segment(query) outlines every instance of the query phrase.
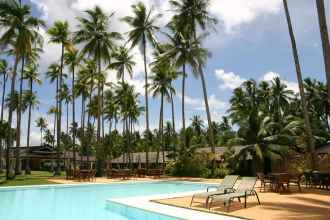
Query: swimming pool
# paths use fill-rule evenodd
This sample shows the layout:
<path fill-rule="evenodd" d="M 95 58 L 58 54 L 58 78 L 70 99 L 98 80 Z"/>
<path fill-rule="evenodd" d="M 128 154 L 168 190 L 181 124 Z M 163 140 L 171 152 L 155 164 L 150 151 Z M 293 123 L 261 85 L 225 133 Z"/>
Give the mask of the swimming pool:
<path fill-rule="evenodd" d="M 84 185 L 66 186 L 62 185 L 58 186 L 48 186 L 34 187 L 12 188 L 0 189 L 0 219 L 7 220 L 93 220 L 173 220 L 177 219 L 168 216 L 164 216 L 141 210 L 128 207 L 115 205 L 105 201 L 110 198 L 118 198 L 171 193 L 184 192 L 205 189 L 207 185 L 195 183 L 168 181 L 160 181 L 158 182 L 121 183 L 115 184 L 102 184 Z"/>

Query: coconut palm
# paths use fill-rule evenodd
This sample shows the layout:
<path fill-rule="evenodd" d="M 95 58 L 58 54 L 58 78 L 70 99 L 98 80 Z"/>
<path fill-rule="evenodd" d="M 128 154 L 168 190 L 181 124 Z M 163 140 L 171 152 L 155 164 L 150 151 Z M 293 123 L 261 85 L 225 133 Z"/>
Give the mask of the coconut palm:
<path fill-rule="evenodd" d="M 37 41 L 41 43 L 41 38 L 37 30 L 40 26 L 44 26 L 44 22 L 41 20 L 31 16 L 31 9 L 28 5 L 23 5 L 23 6 L 15 1 L 0 1 L 0 26 L 2 26 L 5 31 L 0 39 L 0 44 L 3 48 L 6 47 L 12 47 L 13 53 L 15 58 L 14 61 L 13 71 L 11 81 L 11 86 L 10 93 L 14 96 L 15 89 L 17 70 L 19 60 L 23 58 L 24 56 L 28 56 L 32 53 L 33 43 Z M 6 162 L 6 178 L 9 179 L 9 174 L 10 162 L 9 157 L 10 145 L 13 143 L 12 138 L 12 133 L 10 132 L 7 139 Z M 8 122 L 11 127 L 12 121 L 12 117 L 13 109 L 9 109 L 8 114 Z"/>
<path fill-rule="evenodd" d="M 37 65 L 30 63 L 24 70 L 24 79 L 25 79 L 29 81 L 29 90 L 25 97 L 23 98 L 27 100 L 29 106 L 28 109 L 28 119 L 27 138 L 27 148 L 31 147 L 30 146 L 30 135 L 31 121 L 31 117 L 32 109 L 38 106 L 39 103 L 36 96 L 33 91 L 33 83 L 41 84 L 41 79 L 39 78 L 39 74 L 37 71 Z M 26 165 L 26 173 L 28 174 L 30 173 L 29 160 L 27 160 Z"/>
<path fill-rule="evenodd" d="M 52 134 L 54 138 L 54 142 L 52 142 L 52 144 L 53 148 L 55 143 L 56 129 L 56 125 L 57 111 L 57 107 L 53 105 L 51 106 L 50 107 L 47 112 L 48 115 L 54 115 L 53 131 L 53 133 Z"/>
<path fill-rule="evenodd" d="M 68 84 L 63 84 L 61 91 L 60 96 L 61 101 L 65 101 L 64 102 L 66 105 L 66 134 L 70 133 L 69 132 L 69 105 L 72 99 L 72 97 L 69 89 L 67 85 Z"/>
<path fill-rule="evenodd" d="M 173 64 L 177 68 L 182 68 L 182 103 L 182 125 L 183 135 L 182 148 L 187 147 L 185 131 L 186 127 L 185 120 L 185 88 L 186 70 L 187 66 L 190 66 L 194 73 L 198 74 L 200 64 L 205 62 L 208 52 L 204 49 L 200 47 L 200 38 L 197 38 L 197 40 L 191 40 L 185 37 L 185 33 L 182 33 L 179 29 L 174 20 L 172 23 L 168 25 L 171 34 L 166 34 L 169 42 L 162 46 L 164 51 L 160 56 L 160 62 L 169 62 Z"/>
<path fill-rule="evenodd" d="M 171 100 L 171 94 L 175 92 L 175 89 L 172 87 L 171 82 L 171 77 L 169 74 L 171 71 L 171 66 L 163 62 L 161 62 L 157 64 L 152 68 L 153 75 L 151 77 L 152 83 L 151 81 L 150 88 L 149 88 L 153 95 L 153 97 L 160 96 L 161 100 L 160 101 L 160 111 L 159 124 L 160 140 L 162 151 L 163 161 L 165 161 L 164 145 L 163 140 L 163 128 L 164 124 L 163 120 L 164 112 L 164 98 L 169 101 Z"/>
<path fill-rule="evenodd" d="M 65 64 L 69 66 L 72 73 L 72 83 L 71 87 L 72 111 L 72 122 L 73 128 L 77 127 L 73 125 L 77 124 L 76 123 L 75 118 L 75 68 L 79 65 L 80 61 L 80 59 L 78 55 L 78 51 L 76 50 L 72 50 L 74 51 L 69 51 L 64 54 L 64 56 Z M 74 128 L 72 134 L 73 150 L 73 162 L 74 172 L 76 168 L 76 130 Z"/>
<path fill-rule="evenodd" d="M 45 131 L 46 130 L 48 125 L 46 119 L 42 117 L 40 117 L 36 119 L 35 124 L 36 122 L 36 127 L 40 128 L 40 136 L 41 134 L 40 143 L 41 147 L 43 144 L 43 131 Z"/>
<path fill-rule="evenodd" d="M 158 45 L 157 44 L 155 33 L 160 28 L 155 25 L 157 19 L 162 15 L 158 14 L 153 16 L 151 10 L 148 11 L 145 6 L 142 2 L 138 2 L 136 5 L 132 5 L 134 16 L 127 16 L 122 19 L 132 28 L 128 33 L 128 40 L 131 44 L 131 48 L 136 46 L 141 45 L 143 49 L 144 65 L 145 75 L 145 103 L 146 131 L 148 135 L 150 131 L 149 126 L 149 115 L 148 92 L 148 83 L 147 60 L 147 52 L 146 50 L 147 46 L 147 42 L 150 42 L 154 46 Z M 146 146 L 146 158 L 147 170 L 149 165 L 148 150 L 148 143 Z"/>
<path fill-rule="evenodd" d="M 63 79 L 64 57 L 64 53 L 66 48 L 68 51 L 72 51 L 72 44 L 70 40 L 69 39 L 69 27 L 68 22 L 56 21 L 53 26 L 49 28 L 47 32 L 50 37 L 50 43 L 60 44 L 61 46 L 60 68 L 60 73 L 58 81 L 57 96 L 59 96 L 63 85 Z M 56 138 L 57 144 L 58 156 L 59 158 L 59 149 L 61 141 L 61 129 L 62 107 L 62 100 L 59 98 L 57 98 L 58 103 L 57 104 L 57 129 Z M 56 172 L 58 176 L 60 173 L 60 168 L 59 159 L 58 161 Z"/>
<path fill-rule="evenodd" d="M 114 52 L 113 57 L 115 59 L 109 66 L 110 69 L 113 69 L 117 71 L 117 79 L 121 79 L 123 83 L 125 80 L 125 69 L 131 78 L 132 78 L 133 69 L 132 68 L 135 64 L 135 62 L 133 60 L 133 56 L 129 53 L 130 51 L 126 48 L 123 46 L 121 46 Z"/>
<path fill-rule="evenodd" d="M 308 145 L 310 149 L 311 157 L 311 162 L 312 168 L 315 168 L 315 162 L 316 164 L 315 155 L 315 142 L 313 137 L 311 125 L 307 107 L 307 104 L 305 94 L 303 81 L 301 71 L 299 59 L 295 38 L 293 30 L 290 16 L 288 7 L 287 2 L 286 0 L 283 0 L 283 3 L 287 22 L 291 41 L 292 51 L 296 69 L 296 73 L 298 82 L 302 108 L 303 109 L 303 113 L 305 125 L 307 137 Z"/>
<path fill-rule="evenodd" d="M 180 29 L 184 28 L 184 29 L 188 34 L 187 38 L 192 37 L 197 42 L 197 32 L 198 28 L 204 31 L 209 27 L 213 27 L 217 22 L 216 18 L 211 17 L 210 13 L 208 12 L 208 8 L 210 4 L 210 0 L 171 0 L 170 2 L 172 6 L 177 13 L 173 19 L 176 20 L 176 25 L 178 25 Z M 215 149 L 214 134 L 212 127 L 212 121 L 209 106 L 206 85 L 203 69 L 203 67 L 205 64 L 205 59 L 201 59 L 203 60 L 199 60 L 198 67 L 195 77 L 200 77 L 202 84 L 203 93 L 205 106 L 206 110 L 209 129 L 210 143 L 211 143 L 212 153 L 215 153 Z M 214 171 L 215 161 L 213 161 L 213 169 Z"/>
<path fill-rule="evenodd" d="M 86 10 L 87 18 L 81 17 L 78 18 L 79 24 L 79 29 L 75 34 L 75 43 L 84 43 L 81 53 L 82 55 L 86 55 L 93 58 L 97 63 L 98 70 L 96 74 L 101 75 L 102 73 L 101 66 L 102 68 L 102 62 L 109 65 L 112 51 L 114 50 L 115 44 L 115 40 L 121 39 L 121 35 L 116 32 L 108 32 L 109 20 L 113 14 L 109 15 L 102 11 L 100 7 L 96 6 L 93 10 Z M 101 142 L 100 141 L 101 119 L 101 113 L 102 109 L 101 102 L 101 90 L 103 86 L 100 81 L 98 81 L 97 90 L 98 105 L 97 132 L 97 143 Z"/>
<path fill-rule="evenodd" d="M 6 89 L 6 85 L 8 77 L 8 71 L 7 61 L 3 59 L 4 60 L 0 60 L 0 75 L 1 73 L 3 77 L 2 84 L 2 96 L 1 107 L 1 111 L 0 122 L 2 123 L 3 121 L 4 105 Z M 1 159 L 2 158 L 3 142 L 2 138 L 1 137 L 0 144 L 0 157 Z M 0 166 L 0 170 L 2 170 L 2 161 L 0 158 Z"/>
<path fill-rule="evenodd" d="M 84 74 L 87 73 L 81 69 L 78 73 L 77 78 L 75 83 L 74 94 L 75 92 L 75 97 L 81 96 L 81 114 L 80 125 L 83 130 L 84 130 L 85 124 L 85 113 L 86 105 L 85 107 L 86 98 L 88 97 L 89 93 L 89 89 L 88 80 Z"/>
<path fill-rule="evenodd" d="M 328 96 L 328 105 L 330 105 L 330 49 L 328 32 L 327 25 L 326 15 L 325 11 L 324 0 L 316 0 L 316 4 L 317 8 L 319 25 L 321 38 L 322 43 L 323 53 L 325 68 L 327 82 Z"/>
<path fill-rule="evenodd" d="M 1 108 L 1 112 L 0 121 L 3 121 L 4 105 L 6 89 L 6 85 L 8 77 L 9 71 L 8 65 L 6 60 L 2 59 L 1 61 L 0 59 L 0 73 L 3 77 L 2 84 L 2 95 Z"/>

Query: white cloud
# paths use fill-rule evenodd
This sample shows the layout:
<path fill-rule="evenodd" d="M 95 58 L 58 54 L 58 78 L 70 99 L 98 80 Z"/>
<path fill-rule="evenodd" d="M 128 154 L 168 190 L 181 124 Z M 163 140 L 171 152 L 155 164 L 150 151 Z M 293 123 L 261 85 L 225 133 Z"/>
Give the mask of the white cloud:
<path fill-rule="evenodd" d="M 190 109 L 200 111 L 204 111 L 205 109 L 204 99 L 195 97 L 187 96 L 185 96 L 185 104 L 186 104 L 188 109 Z M 211 111 L 220 110 L 222 110 L 226 108 L 227 106 L 228 105 L 224 102 L 218 99 L 217 99 L 215 94 L 211 94 L 208 98 L 209 106 Z M 182 99 L 182 95 L 183 94 L 179 93 L 177 95 L 180 100 Z"/>
<path fill-rule="evenodd" d="M 226 72 L 222 69 L 217 69 L 219 70 L 215 70 L 215 74 L 216 78 L 223 82 L 219 86 L 219 88 L 223 90 L 224 89 L 234 89 L 240 86 L 246 79 L 243 78 L 233 72 Z"/>
<path fill-rule="evenodd" d="M 296 93 L 300 92 L 299 91 L 299 88 L 298 83 L 294 82 L 281 79 L 282 83 L 284 83 L 287 87 L 289 89 L 295 92 Z M 275 72 L 270 71 L 266 73 L 265 73 L 261 79 L 262 80 L 270 82 L 271 81 L 275 78 L 277 77 L 281 78 L 280 74 Z"/>
<path fill-rule="evenodd" d="M 231 33 L 241 25 L 252 22 L 259 16 L 267 14 L 276 14 L 280 9 L 282 1 L 280 0 L 211 0 L 210 10 L 212 14 L 216 16 L 224 26 L 227 33 Z"/>

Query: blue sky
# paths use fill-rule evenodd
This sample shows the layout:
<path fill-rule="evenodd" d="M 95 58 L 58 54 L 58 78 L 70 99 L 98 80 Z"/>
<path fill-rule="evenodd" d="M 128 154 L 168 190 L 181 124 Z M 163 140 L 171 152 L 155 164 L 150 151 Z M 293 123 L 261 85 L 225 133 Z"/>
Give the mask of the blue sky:
<path fill-rule="evenodd" d="M 237 87 L 243 80 L 253 78 L 257 80 L 270 80 L 275 76 L 279 75 L 289 88 L 297 90 L 296 78 L 288 32 L 282 4 L 282 0 L 211 0 L 210 12 L 218 19 L 217 32 L 213 32 L 204 40 L 204 45 L 213 55 L 208 61 L 205 71 L 208 89 L 208 93 L 213 120 L 218 121 L 226 112 L 233 88 Z M 315 2 L 311 0 L 288 0 L 298 47 L 304 77 L 312 77 L 324 82 L 325 78 L 324 68 Z M 130 5 L 137 2 L 136 0 L 40 0 L 22 0 L 24 2 L 32 5 L 34 15 L 42 17 L 49 27 L 56 20 L 68 20 L 73 31 L 77 25 L 76 16 L 81 16 L 83 11 L 96 5 L 100 5 L 107 13 L 116 12 L 111 21 L 110 30 L 124 33 L 129 30 L 127 26 L 118 20 L 122 17 L 131 13 Z M 203 105 L 201 82 L 189 74 L 187 82 L 186 102 L 187 114 L 187 121 L 196 114 L 206 118 Z M 44 84 L 37 88 L 38 95 L 41 101 L 40 108 L 33 113 L 34 119 L 39 116 L 47 117 L 50 127 L 54 121 L 46 113 L 50 105 L 54 104 L 54 86 L 44 80 Z M 143 64 L 141 54 L 137 48 L 133 50 L 137 64 L 134 70 L 134 78 L 128 81 L 136 86 L 137 91 L 141 92 L 141 104 L 143 104 Z M 46 44 L 40 62 L 40 71 L 43 78 L 46 69 L 49 64 L 59 59 L 60 53 L 59 46 Z M 162 26 L 167 23 L 171 16 L 168 3 L 164 0 L 142 0 L 149 7 L 153 7 L 155 12 L 164 14 L 158 23 Z M 157 127 L 159 114 L 159 99 L 150 98 L 150 121 L 153 128 Z M 181 127 L 181 103 L 179 97 L 181 93 L 181 78 L 174 82 L 179 96 L 175 100 L 177 125 Z M 32 143 L 39 143 L 39 136 L 37 128 L 33 128 Z M 325 1 L 328 24 L 330 23 L 330 1 Z M 165 103 L 165 118 L 170 119 L 170 104 Z M 108 81 L 115 81 L 114 72 L 109 72 Z M 144 117 L 142 117 L 138 126 L 141 130 L 144 126 Z M 44 30 L 40 31 L 48 41 Z M 80 113 L 80 104 L 78 100 L 77 107 Z M 23 125 L 23 134 L 25 129 Z"/>

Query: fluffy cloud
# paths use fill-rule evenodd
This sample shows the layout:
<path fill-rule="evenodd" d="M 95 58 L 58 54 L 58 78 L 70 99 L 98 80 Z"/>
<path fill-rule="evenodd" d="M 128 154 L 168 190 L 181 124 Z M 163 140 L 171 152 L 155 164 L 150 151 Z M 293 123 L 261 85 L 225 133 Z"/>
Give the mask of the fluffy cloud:
<path fill-rule="evenodd" d="M 235 29 L 239 27 L 240 25 L 252 22 L 259 16 L 267 14 L 276 14 L 279 10 L 281 6 L 281 0 L 211 0 L 211 4 L 210 9 L 211 13 L 215 15 L 220 21 L 224 26 L 227 33 L 231 33 Z"/>
<path fill-rule="evenodd" d="M 234 89 L 240 86 L 246 79 L 243 78 L 233 72 L 226 72 L 222 69 L 217 69 L 219 70 L 215 70 L 215 77 L 223 83 L 219 85 L 219 88 L 223 90 L 226 89 Z"/>
<path fill-rule="evenodd" d="M 185 96 L 185 103 L 188 107 L 188 109 L 196 110 L 199 111 L 203 111 L 205 110 L 204 99 L 200 98 L 197 98 L 189 96 Z M 209 100 L 209 106 L 212 112 L 213 111 L 218 110 L 222 110 L 226 108 L 227 106 L 228 105 L 224 102 L 218 99 L 217 99 L 215 94 L 211 94 L 209 97 L 208 102 Z M 181 101 L 182 95 L 183 94 L 179 93 L 177 95 L 180 99 Z"/>
<path fill-rule="evenodd" d="M 294 82 L 281 79 L 281 80 L 287 87 L 289 89 L 295 92 L 296 93 L 300 92 L 299 91 L 298 83 Z M 268 81 L 268 82 L 273 80 L 273 79 L 277 77 L 281 78 L 280 74 L 279 73 L 275 73 L 275 72 L 270 71 L 266 73 L 265 73 L 261 79 L 261 80 Z"/>

